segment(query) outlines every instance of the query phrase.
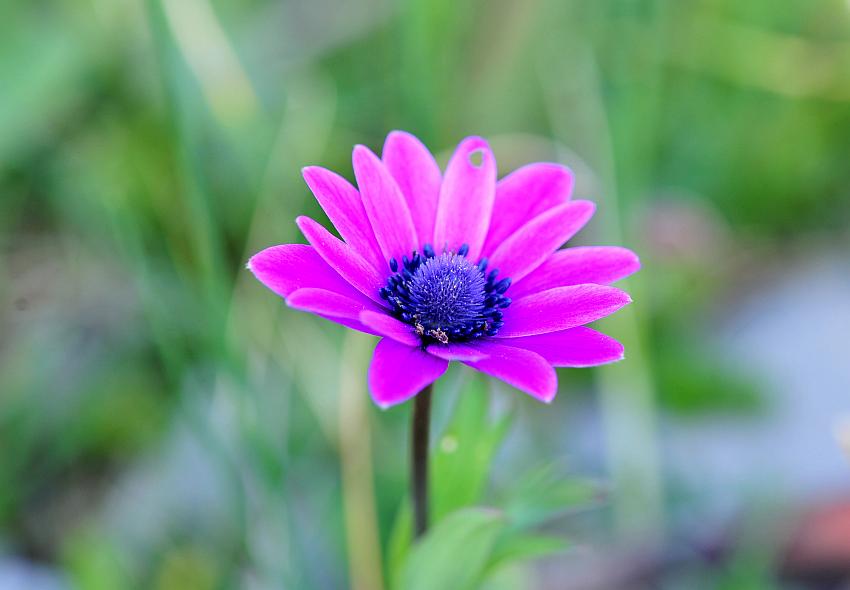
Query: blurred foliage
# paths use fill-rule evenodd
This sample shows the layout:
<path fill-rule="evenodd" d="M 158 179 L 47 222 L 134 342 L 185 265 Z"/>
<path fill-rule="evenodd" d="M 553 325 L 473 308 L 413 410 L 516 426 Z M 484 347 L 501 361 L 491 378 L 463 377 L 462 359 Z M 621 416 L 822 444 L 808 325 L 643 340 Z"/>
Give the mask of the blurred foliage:
<path fill-rule="evenodd" d="M 706 336 L 728 301 L 781 260 L 785 249 L 810 238 L 844 241 L 850 217 L 850 34 L 850 10 L 843 0 L 738 1 L 437 1 L 97 0 L 11 1 L 0 8 L 0 541 L 7 552 L 56 566 L 71 588 L 341 588 L 352 582 L 343 508 L 340 397 L 360 365 L 343 374 L 342 329 L 287 310 L 244 271 L 246 257 L 263 246 L 299 239 L 292 219 L 302 213 L 325 219 L 298 176 L 303 165 L 320 164 L 352 177 L 348 157 L 355 142 L 378 149 L 387 131 L 399 127 L 420 135 L 445 163 L 450 146 L 470 132 L 491 138 L 503 171 L 540 158 L 565 161 L 578 172 L 578 193 L 601 201 L 600 215 L 581 240 L 625 244 L 641 252 L 645 268 L 632 282 L 639 321 L 612 324 L 614 336 L 625 335 L 632 370 L 647 376 L 663 412 L 698 417 L 707 413 L 750 414 L 769 404 L 760 385 L 740 367 L 727 366 Z M 408 409 L 359 408 L 372 441 L 354 440 L 369 453 L 378 546 L 386 578 L 404 588 L 473 586 L 487 578 L 491 588 L 514 587 L 527 559 L 565 550 L 567 535 L 539 529 L 598 498 L 596 486 L 503 452 L 514 417 L 532 403 L 453 373 L 441 386 L 433 459 L 435 528 L 428 539 L 411 548 L 404 445 Z M 563 371 L 561 395 L 548 424 L 559 425 L 580 392 L 602 388 L 587 371 Z M 531 433 L 541 457 L 557 456 L 565 434 L 555 427 Z M 717 587 L 741 587 L 749 569 L 735 562 Z M 493 486 L 493 470 L 515 485 Z M 368 404 L 363 386 L 350 397 Z"/>

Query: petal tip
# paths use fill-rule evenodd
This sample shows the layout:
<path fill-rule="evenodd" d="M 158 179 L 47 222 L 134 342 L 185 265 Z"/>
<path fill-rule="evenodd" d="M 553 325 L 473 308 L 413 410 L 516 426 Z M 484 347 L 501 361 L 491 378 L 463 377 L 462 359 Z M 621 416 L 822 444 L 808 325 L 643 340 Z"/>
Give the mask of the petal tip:
<path fill-rule="evenodd" d="M 551 391 L 544 392 L 544 394 L 541 399 L 545 404 L 551 404 L 557 396 L 558 388 L 558 383 L 557 374 L 555 371 L 554 367 L 552 367 L 553 382 L 551 386 Z"/>
<path fill-rule="evenodd" d="M 618 253 L 620 257 L 620 263 L 623 267 L 624 276 L 627 276 L 636 272 L 641 269 L 642 265 L 641 260 L 637 253 L 629 248 L 614 246 L 609 247 L 612 252 Z"/>
<path fill-rule="evenodd" d="M 297 289 L 288 294 L 284 299 L 286 305 L 290 308 L 295 309 L 302 310 L 299 306 L 299 301 L 302 295 L 298 293 L 303 289 Z"/>
<path fill-rule="evenodd" d="M 597 207 L 596 203 L 593 201 L 585 199 L 581 199 L 572 201 L 568 204 L 576 208 L 581 209 L 584 214 L 592 216 L 596 211 Z"/>
<path fill-rule="evenodd" d="M 633 251 L 629 250 L 631 257 L 631 272 L 633 273 L 638 271 L 642 268 L 642 264 L 639 256 Z"/>
<path fill-rule="evenodd" d="M 549 164 L 554 170 L 568 178 L 570 182 L 573 182 L 575 178 L 575 174 L 570 166 L 560 163 L 553 162 Z"/>
<path fill-rule="evenodd" d="M 546 389 L 542 391 L 534 392 L 527 391 L 531 396 L 538 401 L 547 405 L 551 405 L 556 397 L 558 388 L 557 377 L 556 374 L 551 385 L 551 389 Z M 555 374 L 554 367 L 552 367 L 552 373 Z"/>
<path fill-rule="evenodd" d="M 305 215 L 301 215 L 296 217 L 295 221 L 296 225 L 302 232 L 307 238 L 307 233 L 316 228 L 316 226 L 322 226 L 319 223 L 310 217 Z"/>
<path fill-rule="evenodd" d="M 492 171 L 495 175 L 495 158 L 489 144 L 484 138 L 477 136 L 471 136 L 464 139 L 459 145 L 457 149 L 457 153 L 462 154 L 466 163 L 470 166 L 476 169 L 483 169 L 487 172 Z M 474 159 L 475 154 L 480 154 L 480 160 Z"/>
<path fill-rule="evenodd" d="M 249 258 L 245 264 L 245 268 L 253 274 L 256 278 L 262 282 L 266 282 L 259 275 L 268 272 L 268 267 L 267 263 L 262 262 L 269 259 L 269 251 L 277 247 L 270 247 L 256 253 Z"/>
<path fill-rule="evenodd" d="M 382 174 L 388 174 L 385 169 L 384 163 L 371 149 L 364 145 L 359 144 L 354 147 L 352 154 L 352 164 L 359 191 L 365 190 L 363 185 L 370 186 L 378 181 Z"/>
<path fill-rule="evenodd" d="M 298 311 L 308 311 L 298 306 L 297 302 L 293 302 L 290 300 L 291 294 L 290 297 L 285 297 L 284 300 L 285 305 L 290 309 L 292 309 Z"/>
<path fill-rule="evenodd" d="M 411 154 L 415 154 L 432 164 L 439 173 L 439 168 L 430 151 L 423 141 L 413 134 L 403 130 L 394 130 L 389 133 L 385 139 L 381 154 L 382 161 L 386 162 L 390 160 L 402 158 L 406 159 L 410 159 Z"/>
<path fill-rule="evenodd" d="M 358 162 L 366 160 L 377 159 L 377 156 L 366 146 L 362 144 L 356 144 L 353 149 L 352 154 L 352 158 L 354 162 Z"/>
<path fill-rule="evenodd" d="M 602 291 L 611 295 L 611 301 L 618 309 L 627 305 L 631 304 L 633 300 L 630 294 L 624 290 L 611 286 L 605 286 L 594 284 L 588 284 L 587 286 L 596 289 L 601 289 Z"/>
<path fill-rule="evenodd" d="M 385 139 L 385 147 L 389 142 L 402 141 L 414 140 L 417 143 L 422 143 L 420 139 L 411 133 L 403 130 L 396 129 L 389 132 Z"/>
<path fill-rule="evenodd" d="M 482 136 L 473 135 L 465 137 L 460 143 L 459 146 L 465 149 L 490 149 L 489 143 Z"/>
<path fill-rule="evenodd" d="M 317 172 L 317 171 L 321 169 L 319 166 L 312 165 L 308 165 L 301 168 L 301 173 L 303 178 L 309 183 L 312 178 Z"/>

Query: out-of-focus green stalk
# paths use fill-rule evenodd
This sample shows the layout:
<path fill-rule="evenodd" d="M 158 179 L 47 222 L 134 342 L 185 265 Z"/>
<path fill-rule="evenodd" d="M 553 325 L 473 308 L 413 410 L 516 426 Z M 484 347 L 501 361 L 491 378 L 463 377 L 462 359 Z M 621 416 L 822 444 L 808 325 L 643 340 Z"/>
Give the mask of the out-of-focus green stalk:
<path fill-rule="evenodd" d="M 600 368 L 598 374 L 611 469 L 617 494 L 616 518 L 622 535 L 642 537 L 664 535 L 663 489 L 657 437 L 657 417 L 653 378 L 645 338 L 648 289 L 643 274 L 639 273 L 625 284 L 635 298 L 635 304 L 605 322 L 625 342 L 628 358 L 625 362 Z M 641 3 L 632 1 L 612 5 L 606 19 L 620 18 L 639 27 L 653 31 L 650 42 L 636 46 L 642 36 L 636 35 L 619 39 L 609 76 L 614 91 L 605 95 L 600 90 L 598 103 L 606 107 L 600 122 L 602 142 L 607 145 L 606 187 L 610 191 L 604 202 L 612 204 L 606 210 L 604 234 L 612 240 L 639 248 L 639 244 L 632 244 L 621 221 L 647 193 L 656 164 L 654 154 L 660 105 L 660 90 L 663 86 L 661 56 L 667 39 L 666 20 L 666 2 L 662 0 Z M 601 46 L 606 46 L 611 37 L 599 29 L 603 36 L 596 41 Z M 602 89 L 597 77 L 595 88 Z"/>
<path fill-rule="evenodd" d="M 620 102 L 607 110 L 602 85 L 591 40 L 576 31 L 576 36 L 552 44 L 544 55 L 541 70 L 553 133 L 562 143 L 581 154 L 598 176 L 596 187 L 602 194 L 586 195 L 600 203 L 605 242 L 630 245 L 619 219 L 628 205 L 622 198 L 623 190 L 634 198 L 640 184 L 636 179 L 646 177 L 648 163 L 641 154 L 631 152 L 648 139 L 641 135 L 638 140 L 630 133 L 645 129 L 646 122 L 629 122 L 623 118 L 640 105 Z M 632 292 L 636 303 L 605 321 L 605 329 L 622 340 L 626 348 L 627 361 L 597 369 L 598 387 L 602 411 L 609 471 L 612 479 L 615 527 L 625 537 L 662 534 L 664 521 L 661 476 L 656 437 L 656 412 L 651 371 L 645 352 L 640 319 L 643 290 L 639 274 L 624 287 Z M 559 63 L 550 56 L 571 54 L 570 71 L 562 73 L 550 72 L 546 63 Z M 617 153 L 624 153 L 636 159 L 623 166 Z M 627 79 L 617 81 L 631 91 L 634 81 Z"/>
<path fill-rule="evenodd" d="M 161 0 L 148 0 L 147 4 L 150 27 L 159 63 L 159 69 L 179 156 L 179 167 L 182 190 L 192 222 L 189 227 L 192 234 L 194 262 L 201 271 L 198 289 L 198 301 L 208 307 L 209 326 L 224 330 L 222 319 L 227 299 L 225 269 L 219 262 L 225 259 L 222 249 L 223 240 L 214 222 L 210 205 L 209 180 L 202 157 L 203 150 L 200 144 L 201 128 L 205 123 L 198 103 L 191 94 L 187 80 L 191 74 L 176 42 Z M 218 338 L 210 338 L 210 342 L 224 341 Z"/>
<path fill-rule="evenodd" d="M 369 360 L 369 337 L 354 331 L 347 331 L 342 356 L 339 398 L 339 443 L 346 538 L 349 562 L 350 587 L 356 590 L 380 590 L 384 587 L 373 478 L 372 454 L 368 410 L 368 396 L 365 390 L 363 375 Z"/>

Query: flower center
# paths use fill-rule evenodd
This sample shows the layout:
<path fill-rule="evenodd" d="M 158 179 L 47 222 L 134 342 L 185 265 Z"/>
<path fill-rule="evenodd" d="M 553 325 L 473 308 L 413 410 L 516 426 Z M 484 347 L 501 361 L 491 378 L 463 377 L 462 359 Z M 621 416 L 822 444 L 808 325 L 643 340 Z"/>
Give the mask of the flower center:
<path fill-rule="evenodd" d="M 487 336 L 494 336 L 503 325 L 502 310 L 510 305 L 511 300 L 503 295 L 511 283 L 511 279 L 505 278 L 497 281 L 498 269 L 487 271 L 488 259 L 482 258 L 476 265 L 467 259 L 468 245 L 463 245 L 456 253 L 447 252 L 437 255 L 431 246 L 426 243 L 423 254 L 413 253 L 412 258 L 404 257 L 400 268 L 396 259 L 389 260 L 393 273 L 379 293 L 392 305 L 394 317 L 413 326 L 425 345 L 434 342 L 446 343 L 467 341 Z"/>

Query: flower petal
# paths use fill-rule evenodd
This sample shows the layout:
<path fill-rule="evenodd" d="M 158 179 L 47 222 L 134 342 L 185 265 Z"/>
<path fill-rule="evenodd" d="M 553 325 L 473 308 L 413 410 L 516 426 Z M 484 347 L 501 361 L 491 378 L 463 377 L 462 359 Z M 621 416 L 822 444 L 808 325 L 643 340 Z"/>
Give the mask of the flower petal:
<path fill-rule="evenodd" d="M 322 259 L 312 246 L 304 244 L 286 244 L 267 248 L 256 254 L 249 260 L 247 267 L 261 283 L 283 298 L 299 289 L 309 287 L 325 289 L 355 299 L 361 299 L 365 297 L 346 281 Z"/>
<path fill-rule="evenodd" d="M 328 317 L 350 319 L 359 321 L 361 312 L 365 310 L 373 310 L 377 309 L 374 304 L 349 298 L 327 290 L 314 288 L 305 288 L 292 292 L 286 300 L 287 304 L 292 308 L 310 312 Z"/>
<path fill-rule="evenodd" d="M 353 167 L 365 210 L 370 221 L 376 238 L 384 257 L 384 271 L 387 267 L 386 263 L 392 258 L 399 260 L 405 255 L 409 256 L 418 246 L 417 235 L 407 203 L 398 186 L 382 162 L 365 146 L 357 145 L 353 153 Z"/>
<path fill-rule="evenodd" d="M 496 341 L 481 341 L 470 344 L 487 354 L 487 358 L 475 361 L 465 361 L 468 366 L 502 380 L 541 401 L 548 403 L 554 399 L 557 391 L 557 378 L 554 368 L 540 355 L 533 351 L 506 345 Z"/>
<path fill-rule="evenodd" d="M 379 291 L 385 281 L 375 269 L 349 246 L 334 236 L 320 224 L 308 217 L 301 216 L 296 219 L 296 223 L 310 243 L 329 266 L 356 289 L 378 303 L 383 304 Z"/>
<path fill-rule="evenodd" d="M 378 270 L 383 271 L 386 265 L 375 237 L 358 192 L 347 180 L 333 172 L 317 166 L 313 166 L 302 169 L 303 177 L 329 219 L 345 242 Z"/>
<path fill-rule="evenodd" d="M 433 156 L 421 141 L 411 134 L 401 131 L 393 131 L 387 136 L 382 153 L 383 162 L 404 196 L 409 209 L 419 242 L 418 246 L 420 252 L 425 243 L 432 243 L 441 183 L 441 172 Z"/>
<path fill-rule="evenodd" d="M 588 367 L 622 360 L 624 350 L 622 344 L 610 337 L 587 327 L 582 326 L 571 329 L 543 334 L 506 339 L 505 344 L 533 351 L 541 355 L 552 365 L 562 367 Z"/>
<path fill-rule="evenodd" d="M 613 287 L 589 284 L 555 288 L 529 295 L 514 301 L 504 314 L 504 325 L 499 331 L 499 338 L 509 338 L 554 332 L 586 324 L 611 314 L 632 301 L 629 295 L 623 291 Z"/>
<path fill-rule="evenodd" d="M 509 277 L 513 282 L 517 282 L 543 263 L 549 256 L 583 227 L 593 214 L 595 207 L 591 201 L 573 201 L 553 208 L 537 216 L 502 242 L 489 258 L 491 268 L 498 268 L 502 277 Z"/>
<path fill-rule="evenodd" d="M 433 246 L 439 253 L 444 247 L 451 251 L 457 251 L 460 246 L 465 243 L 469 245 L 468 259 L 477 261 L 489 227 L 493 207 L 497 171 L 495 158 L 487 142 L 479 137 L 469 137 L 461 142 L 448 164 L 441 189 L 436 219 Z M 481 156 L 481 162 L 478 166 L 470 160 L 478 152 Z"/>
<path fill-rule="evenodd" d="M 474 347 L 469 344 L 459 343 L 453 343 L 445 344 L 435 343 L 427 346 L 426 351 L 435 356 L 450 361 L 474 361 L 481 360 L 487 357 L 487 354 L 481 350 Z"/>
<path fill-rule="evenodd" d="M 591 283 L 602 284 L 610 284 L 635 272 L 640 268 L 640 262 L 636 254 L 624 247 L 578 247 L 568 248 L 554 252 L 547 260 L 521 280 L 511 285 L 509 294 L 515 299 L 527 294 L 562 286 Z"/>
<path fill-rule="evenodd" d="M 377 405 L 384 409 L 390 406 L 403 402 L 419 393 L 422 389 L 436 380 L 447 370 L 448 362 L 428 354 L 417 348 L 405 345 L 384 337 L 377 345 L 368 373 L 369 388 L 373 399 Z"/>
<path fill-rule="evenodd" d="M 536 163 L 519 168 L 498 182 L 496 186 L 492 218 L 482 254 L 488 257 L 507 238 L 522 226 L 541 213 L 568 201 L 574 184 L 573 173 L 567 168 L 558 164 L 546 163 Z"/>
<path fill-rule="evenodd" d="M 317 314 L 319 317 L 341 325 L 350 329 L 352 329 L 375 336 L 381 336 L 374 331 L 374 330 L 363 324 L 359 321 L 348 318 L 334 317 L 321 314 Z"/>
<path fill-rule="evenodd" d="M 409 346 L 416 347 L 421 345 L 421 341 L 414 332 L 412 327 L 384 313 L 366 310 L 361 313 L 359 318 L 361 323 L 372 329 L 378 334 L 392 339 L 398 342 Z"/>

